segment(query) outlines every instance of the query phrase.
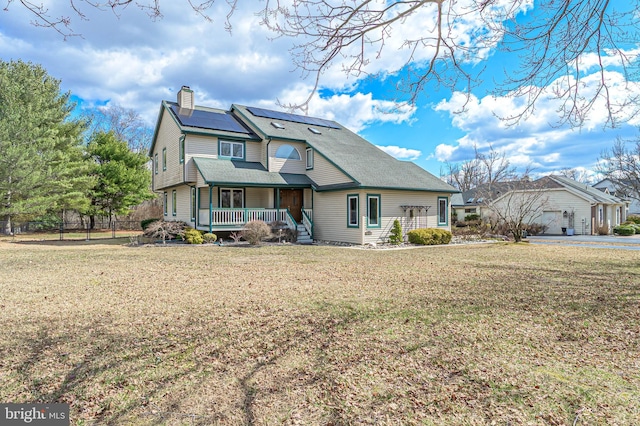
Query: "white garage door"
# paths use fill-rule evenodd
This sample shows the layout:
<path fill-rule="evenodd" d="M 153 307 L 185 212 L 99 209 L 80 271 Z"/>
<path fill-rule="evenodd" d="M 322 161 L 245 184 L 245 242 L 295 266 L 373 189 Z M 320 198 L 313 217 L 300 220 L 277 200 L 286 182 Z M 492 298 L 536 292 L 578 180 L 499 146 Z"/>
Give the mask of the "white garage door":
<path fill-rule="evenodd" d="M 555 234 L 557 235 L 562 234 L 562 220 L 561 222 L 562 214 L 560 211 L 544 211 L 542 216 L 541 223 L 547 227 L 546 234 Z"/>

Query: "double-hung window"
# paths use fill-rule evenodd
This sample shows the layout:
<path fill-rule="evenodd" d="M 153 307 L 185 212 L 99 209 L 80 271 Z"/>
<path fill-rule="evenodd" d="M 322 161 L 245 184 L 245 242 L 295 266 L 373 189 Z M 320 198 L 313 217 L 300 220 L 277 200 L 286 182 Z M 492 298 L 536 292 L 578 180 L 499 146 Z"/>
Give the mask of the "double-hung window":
<path fill-rule="evenodd" d="M 381 226 L 380 215 L 381 217 L 381 210 L 380 195 L 376 194 L 367 194 L 367 217 L 368 221 L 367 226 L 370 228 L 380 228 Z"/>
<path fill-rule="evenodd" d="M 348 221 L 347 226 L 355 228 L 359 227 L 359 196 L 356 194 L 347 195 L 347 201 Z"/>
<path fill-rule="evenodd" d="M 234 159 L 245 159 L 244 147 L 244 142 L 239 142 L 225 141 L 221 140 L 219 143 L 219 156 L 222 157 Z"/>
<path fill-rule="evenodd" d="M 447 226 L 448 224 L 448 199 L 445 197 L 438 197 L 438 225 L 441 226 Z"/>
<path fill-rule="evenodd" d="M 232 189 L 222 188 L 220 191 L 220 208 L 244 208 L 244 193 L 243 189 Z"/>

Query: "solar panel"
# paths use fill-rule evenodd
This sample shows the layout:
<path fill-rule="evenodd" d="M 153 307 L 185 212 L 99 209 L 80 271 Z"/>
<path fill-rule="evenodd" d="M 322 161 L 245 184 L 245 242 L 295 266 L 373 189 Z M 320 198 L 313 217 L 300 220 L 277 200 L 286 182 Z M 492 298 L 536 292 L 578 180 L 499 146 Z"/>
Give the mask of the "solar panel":
<path fill-rule="evenodd" d="M 341 128 L 331 121 L 323 119 L 282 112 L 253 107 L 247 107 L 248 111 L 255 116 L 265 118 L 299 123 L 331 128 L 337 129 Z"/>
<path fill-rule="evenodd" d="M 229 113 L 220 113 L 211 111 L 195 110 L 180 108 L 176 105 L 172 105 L 171 108 L 182 125 L 186 126 L 212 130 L 228 131 L 238 133 L 250 134 L 250 131 L 243 126 Z"/>

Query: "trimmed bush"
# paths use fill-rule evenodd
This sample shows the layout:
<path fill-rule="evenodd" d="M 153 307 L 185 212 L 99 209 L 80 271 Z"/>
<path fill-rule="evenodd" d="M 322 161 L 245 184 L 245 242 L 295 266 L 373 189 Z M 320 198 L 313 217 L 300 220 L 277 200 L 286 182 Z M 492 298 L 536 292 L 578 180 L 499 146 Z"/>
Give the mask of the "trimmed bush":
<path fill-rule="evenodd" d="M 431 245 L 448 244 L 451 240 L 452 236 L 451 232 L 443 229 L 429 228 L 419 228 L 421 229 L 412 230 L 407 233 L 408 238 L 410 243 L 424 245 Z"/>
<path fill-rule="evenodd" d="M 402 228 L 400 224 L 399 220 L 395 219 L 393 223 L 393 227 L 391 230 L 389 240 L 390 243 L 396 245 L 401 244 L 403 240 L 402 232 Z"/>
<path fill-rule="evenodd" d="M 202 244 L 204 241 L 203 237 L 201 232 L 195 229 L 190 228 L 185 231 L 184 237 L 185 241 L 189 244 Z"/>
<path fill-rule="evenodd" d="M 141 220 L 140 225 L 141 223 L 141 228 L 143 231 L 146 230 L 151 223 L 161 220 L 158 218 L 149 218 L 147 219 Z"/>
<path fill-rule="evenodd" d="M 271 234 L 271 228 L 263 221 L 257 221 L 253 221 L 247 222 L 243 229 L 242 233 L 242 237 L 252 245 L 256 245 L 260 243 L 263 239 L 269 237 Z"/>
<path fill-rule="evenodd" d="M 476 221 L 480 221 L 480 215 L 478 214 L 468 214 L 470 215 L 466 215 L 464 220 L 465 222 Z"/>
<path fill-rule="evenodd" d="M 216 235 L 212 233 L 205 233 L 203 236 L 204 243 L 214 243 L 217 239 L 217 235 Z"/>
<path fill-rule="evenodd" d="M 622 236 L 628 236 L 633 235 L 637 232 L 636 231 L 634 227 L 630 225 L 622 225 L 618 226 L 615 226 L 613 230 L 615 234 Z"/>

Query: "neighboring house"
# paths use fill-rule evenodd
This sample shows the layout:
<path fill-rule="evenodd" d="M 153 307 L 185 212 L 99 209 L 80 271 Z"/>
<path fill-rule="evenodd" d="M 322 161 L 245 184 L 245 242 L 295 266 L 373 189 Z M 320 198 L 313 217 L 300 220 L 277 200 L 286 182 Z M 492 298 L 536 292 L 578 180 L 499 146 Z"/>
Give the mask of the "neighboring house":
<path fill-rule="evenodd" d="M 541 196 L 536 198 L 535 202 L 541 205 L 540 209 L 531 208 L 539 212 L 536 216 L 527 218 L 528 223 L 537 223 L 546 226 L 546 234 L 557 235 L 566 233 L 570 234 L 585 235 L 596 234 L 599 227 L 607 227 L 610 234 L 614 226 L 618 225 L 626 220 L 626 202 L 616 197 L 585 184 L 560 176 L 551 175 L 541 178 L 535 181 L 503 182 L 486 185 L 462 193 L 457 201 L 452 201 L 452 208 L 457 211 L 459 220 L 464 220 L 464 215 L 476 208 L 478 214 L 487 219 L 491 216 L 491 210 L 487 205 L 491 203 L 500 207 L 500 203 L 506 203 L 515 198 L 509 197 L 514 193 L 522 193 L 535 191 L 542 192 Z"/>
<path fill-rule="evenodd" d="M 609 194 L 621 199 L 628 201 L 629 205 L 628 206 L 627 215 L 631 214 L 640 215 L 640 193 L 634 189 L 634 185 L 628 181 L 623 181 L 615 182 L 612 180 L 607 178 L 602 180 L 594 185 L 593 187 L 606 192 Z"/>
<path fill-rule="evenodd" d="M 240 230 L 249 220 L 263 220 L 268 223 L 279 222 L 299 231 L 299 240 L 308 239 L 361 244 L 387 241 L 394 219 L 400 219 L 404 232 L 417 227 L 436 227 L 450 229 L 450 198 L 456 189 L 414 164 L 395 159 L 359 136 L 334 121 L 233 104 L 229 111 L 194 105 L 194 92 L 184 86 L 178 94 L 178 103 L 162 101 L 150 152 L 153 163 L 153 190 L 163 194 L 165 220 L 181 220 L 195 228 L 212 232 Z"/>

